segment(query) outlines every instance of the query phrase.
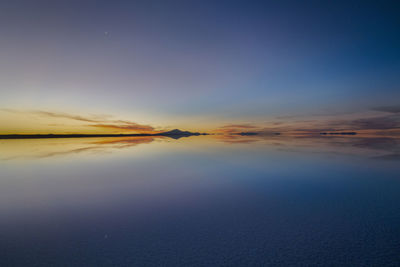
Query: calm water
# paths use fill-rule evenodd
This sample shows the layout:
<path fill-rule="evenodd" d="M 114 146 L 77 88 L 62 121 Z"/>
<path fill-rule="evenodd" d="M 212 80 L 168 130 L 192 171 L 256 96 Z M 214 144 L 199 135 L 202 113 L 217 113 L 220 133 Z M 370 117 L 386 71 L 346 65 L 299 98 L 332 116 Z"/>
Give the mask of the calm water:
<path fill-rule="evenodd" d="M 316 138 L 205 136 L 178 139 L 162 138 L 102 138 L 35 140 L 0 140 L 0 266 L 263 266 L 267 265 L 330 266 L 392 266 L 400 264 L 400 140 L 388 138 L 328 137 Z"/>

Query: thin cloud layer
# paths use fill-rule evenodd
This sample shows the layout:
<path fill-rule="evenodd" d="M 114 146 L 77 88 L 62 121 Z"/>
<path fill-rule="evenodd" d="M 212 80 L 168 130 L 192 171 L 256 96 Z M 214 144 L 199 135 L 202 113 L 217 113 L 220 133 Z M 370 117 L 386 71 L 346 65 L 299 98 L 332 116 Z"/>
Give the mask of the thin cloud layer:
<path fill-rule="evenodd" d="M 24 111 L 9 109 L 1 109 L 1 111 L 18 114 L 31 114 L 36 115 L 42 117 L 65 119 L 81 122 L 92 123 L 85 126 L 98 128 L 118 130 L 122 131 L 126 131 L 140 133 L 153 133 L 157 132 L 153 126 L 149 125 L 141 124 L 130 121 L 122 120 L 117 120 L 109 119 L 113 117 L 109 115 L 99 115 L 85 116 L 73 114 L 58 112 L 54 112 L 38 110 L 28 111 Z"/>
<path fill-rule="evenodd" d="M 350 126 L 354 127 L 354 129 L 359 130 L 371 129 L 372 130 L 383 130 L 396 129 L 400 128 L 400 116 L 384 116 L 380 117 L 372 118 L 359 119 L 351 121 Z"/>
<path fill-rule="evenodd" d="M 88 125 L 92 127 L 103 128 L 113 129 L 122 130 L 131 130 L 143 132 L 153 132 L 154 130 L 155 129 L 151 126 L 145 125 L 136 124 L 138 123 L 128 122 L 130 123 L 120 124 L 100 124 Z"/>
<path fill-rule="evenodd" d="M 382 106 L 373 108 L 372 110 L 377 111 L 393 113 L 400 113 L 400 105 L 396 105 L 392 106 Z"/>
<path fill-rule="evenodd" d="M 297 120 L 293 118 L 290 122 L 287 117 L 281 120 L 256 124 L 245 123 L 241 124 L 230 124 L 222 126 L 215 130 L 215 132 L 229 134 L 234 134 L 244 132 L 255 132 L 261 134 L 268 134 L 276 132 L 282 133 L 305 134 L 318 134 L 322 132 L 356 132 L 360 134 L 364 133 L 382 135 L 400 135 L 400 105 L 398 106 L 389 106 L 374 108 L 372 114 L 371 111 L 342 115 L 327 115 L 324 117 L 316 116 L 306 120 Z"/>
<path fill-rule="evenodd" d="M 87 122 L 98 122 L 98 120 L 92 119 L 88 117 L 78 116 L 80 115 L 75 115 L 64 113 L 60 113 L 44 111 L 39 111 L 38 110 L 30 112 L 37 115 L 52 117 L 55 118 L 63 118 L 80 121 Z"/>
<path fill-rule="evenodd" d="M 257 127 L 259 126 L 256 126 L 248 124 L 229 124 L 231 125 L 227 125 L 220 127 L 223 128 L 229 128 L 227 129 L 234 128 L 249 129 L 259 128 Z"/>

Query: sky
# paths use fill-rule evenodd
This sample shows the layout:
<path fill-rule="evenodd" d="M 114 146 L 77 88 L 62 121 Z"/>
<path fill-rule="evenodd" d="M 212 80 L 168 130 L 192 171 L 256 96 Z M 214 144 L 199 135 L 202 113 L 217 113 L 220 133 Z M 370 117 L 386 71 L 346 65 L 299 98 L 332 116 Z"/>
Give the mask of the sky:
<path fill-rule="evenodd" d="M 0 133 L 89 133 L 112 132 L 154 132 L 176 128 L 186 130 L 228 133 L 239 131 L 331 131 L 339 130 L 374 131 L 397 131 L 400 127 L 400 6 L 398 1 L 203 1 L 198 0 L 164 1 L 30 1 L 0 1 Z"/>

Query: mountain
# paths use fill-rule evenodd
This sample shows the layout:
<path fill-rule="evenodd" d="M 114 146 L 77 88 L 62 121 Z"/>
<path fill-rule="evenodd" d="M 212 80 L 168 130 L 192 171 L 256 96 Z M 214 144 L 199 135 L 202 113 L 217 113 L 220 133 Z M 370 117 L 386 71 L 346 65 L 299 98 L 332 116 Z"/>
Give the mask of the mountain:
<path fill-rule="evenodd" d="M 185 136 L 200 135 L 200 133 L 196 132 L 195 133 L 187 131 L 182 131 L 178 129 L 174 129 L 174 130 L 163 132 L 156 135 L 169 136 Z"/>
<path fill-rule="evenodd" d="M 238 135 L 245 136 L 259 135 L 258 134 L 257 132 L 241 132 L 239 133 L 238 134 Z"/>

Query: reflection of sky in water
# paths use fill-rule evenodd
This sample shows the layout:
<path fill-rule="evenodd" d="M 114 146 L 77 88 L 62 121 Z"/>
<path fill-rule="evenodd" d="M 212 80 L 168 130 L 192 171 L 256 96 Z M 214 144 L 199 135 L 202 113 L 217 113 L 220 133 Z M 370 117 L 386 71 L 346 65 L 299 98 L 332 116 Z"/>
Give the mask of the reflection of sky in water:
<path fill-rule="evenodd" d="M 398 163 L 399 141 L 395 139 L 346 137 L 311 138 L 275 136 L 271 137 L 234 137 L 211 136 L 184 138 L 177 140 L 166 138 L 101 138 L 38 140 L 0 140 L 0 237 L 1 265 L 31 265 L 68 266 L 80 264 L 88 266 L 115 265 L 127 266 L 132 265 L 239 265 L 292 264 L 309 265 L 313 263 L 324 265 L 392 265 L 399 262 L 400 236 L 400 180 Z"/>

